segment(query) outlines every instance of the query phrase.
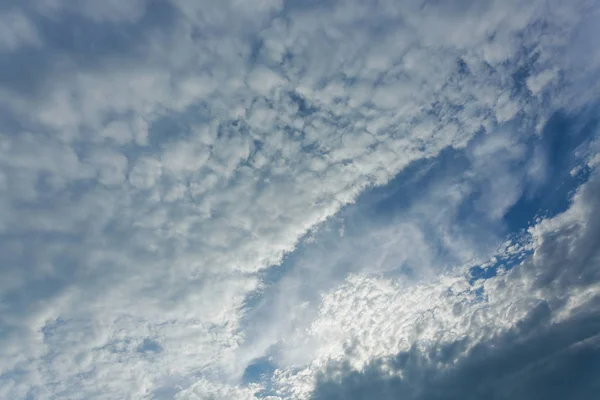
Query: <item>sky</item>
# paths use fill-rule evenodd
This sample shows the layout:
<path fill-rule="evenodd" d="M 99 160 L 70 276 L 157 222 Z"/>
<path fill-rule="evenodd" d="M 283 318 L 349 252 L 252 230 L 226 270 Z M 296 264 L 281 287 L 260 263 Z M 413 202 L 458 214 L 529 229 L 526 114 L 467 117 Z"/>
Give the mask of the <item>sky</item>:
<path fill-rule="evenodd" d="M 291 400 L 377 399 L 438 400 L 471 399 L 518 400 L 594 400 L 600 390 L 600 118 L 599 0 L 78 0 L 4 0 L 0 2 L 0 399 Z"/>

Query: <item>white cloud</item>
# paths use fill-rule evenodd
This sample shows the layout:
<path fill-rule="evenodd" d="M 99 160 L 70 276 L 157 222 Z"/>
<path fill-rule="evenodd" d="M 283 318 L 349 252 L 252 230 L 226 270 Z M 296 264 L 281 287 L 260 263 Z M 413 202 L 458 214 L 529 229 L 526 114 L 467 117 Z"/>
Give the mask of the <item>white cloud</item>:
<path fill-rule="evenodd" d="M 268 96 L 275 89 L 284 85 L 285 81 L 284 79 L 273 71 L 261 66 L 262 67 L 254 68 L 247 78 L 248 85 L 250 89 L 259 94 L 264 96 Z"/>
<path fill-rule="evenodd" d="M 100 150 L 93 152 L 89 159 L 91 164 L 97 168 L 99 176 L 98 177 L 99 182 L 105 185 L 119 185 L 125 182 L 128 163 L 127 158 L 121 153 L 108 150 Z"/>
<path fill-rule="evenodd" d="M 145 158 L 141 158 L 137 160 L 135 165 L 129 175 L 129 180 L 132 185 L 140 189 L 148 189 L 153 187 L 158 181 L 162 173 L 162 167 L 160 162 L 153 158 L 147 157 Z"/>
<path fill-rule="evenodd" d="M 535 95 L 539 95 L 545 87 L 556 78 L 556 71 L 549 70 L 541 71 L 538 75 L 530 76 L 527 80 L 527 86 L 531 92 Z"/>
<path fill-rule="evenodd" d="M 0 366 L 2 397 L 71 398 L 150 398 L 154 394 L 182 392 L 180 396 L 250 397 L 254 391 L 236 383 L 247 361 L 243 348 L 248 339 L 242 320 L 248 295 L 261 288 L 260 273 L 295 249 L 297 242 L 372 185 L 385 183 L 413 161 L 434 157 L 447 147 L 462 148 L 484 127 L 490 131 L 516 119 L 521 108 L 532 124 L 552 114 L 572 90 L 537 83 L 536 92 L 554 91 L 555 103 L 546 104 L 524 92 L 509 96 L 513 77 L 528 60 L 521 47 L 545 37 L 536 71 L 554 69 L 576 81 L 561 51 L 568 45 L 560 41 L 579 21 L 545 9 L 543 0 L 524 7 L 516 2 L 461 2 L 420 8 L 420 2 L 384 2 L 372 7 L 360 2 L 303 5 L 299 3 L 177 0 L 152 9 L 146 1 L 114 2 L 40 0 L 34 11 L 18 5 L 0 45 L 12 51 L 29 46 L 32 59 L 26 67 L 9 57 L 2 61 L 0 96 L 3 132 L 0 153 L 0 227 L 3 264 L 0 341 L 5 361 Z M 436 263 L 429 253 L 407 257 L 394 248 L 410 245 L 427 250 L 429 244 L 419 221 L 403 220 L 382 255 L 364 254 L 363 260 L 375 260 L 380 272 L 399 260 L 415 265 Z M 432 206 L 449 211 L 448 217 L 436 214 L 432 221 L 447 229 L 459 202 L 469 193 L 458 181 L 434 193 L 428 206 L 414 208 L 417 217 L 432 213 Z M 345 302 L 365 288 L 380 290 L 373 302 L 398 301 L 393 282 L 373 280 L 363 284 L 352 277 L 339 295 L 325 295 L 324 317 L 333 298 Z M 479 207 L 497 219 L 522 190 L 517 183 L 495 180 Z M 485 142 L 474 159 L 491 158 L 480 168 L 497 169 L 521 156 L 517 145 L 508 139 Z M 442 230 L 443 246 L 461 260 L 474 256 L 466 238 Z M 313 332 L 326 332 L 315 352 L 340 352 L 336 327 L 321 328 L 315 321 Z M 282 314 L 288 305 L 302 318 L 311 314 L 291 298 L 281 305 Z M 529 31 L 526 25 L 545 19 L 545 32 Z M 370 233 L 373 242 L 390 235 L 389 231 Z M 43 37 L 35 21 L 57 36 Z M 70 30 L 76 20 L 81 26 L 80 34 Z M 379 352 L 365 344 L 365 356 Z M 494 202 L 498 194 L 510 194 L 504 201 Z M 375 348 L 386 339 L 374 338 Z M 579 12 L 578 3 L 567 6 Z"/>
<path fill-rule="evenodd" d="M 191 387 L 177 394 L 175 398 L 177 400 L 190 400 L 219 399 L 230 399 L 251 400 L 256 399 L 256 394 L 262 389 L 260 386 L 248 387 L 249 388 L 226 385 L 221 385 L 208 381 L 200 380 Z"/>
<path fill-rule="evenodd" d="M 114 141 L 117 145 L 124 145 L 129 143 L 133 138 L 133 133 L 130 128 L 128 124 L 122 121 L 112 121 L 106 125 L 100 133 L 101 137 L 110 140 Z"/>
<path fill-rule="evenodd" d="M 27 17 L 21 12 L 17 10 L 9 10 L 10 11 L 4 12 L 0 18 L 0 50 L 14 50 L 18 49 L 22 46 L 38 46 L 42 43 L 36 28 Z"/>

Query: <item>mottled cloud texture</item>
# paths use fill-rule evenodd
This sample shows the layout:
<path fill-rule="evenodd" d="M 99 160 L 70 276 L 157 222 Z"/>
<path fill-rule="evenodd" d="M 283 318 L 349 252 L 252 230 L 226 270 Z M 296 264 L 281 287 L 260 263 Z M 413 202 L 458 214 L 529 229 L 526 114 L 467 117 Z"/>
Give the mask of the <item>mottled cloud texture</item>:
<path fill-rule="evenodd" d="M 445 1 L 307 0 L 4 0 L 0 5 L 0 398 L 13 399 L 441 399 L 592 399 L 600 388 L 600 259 L 600 198 L 598 116 L 600 53 L 596 42 L 600 4 L 594 0 L 459 0 Z"/>

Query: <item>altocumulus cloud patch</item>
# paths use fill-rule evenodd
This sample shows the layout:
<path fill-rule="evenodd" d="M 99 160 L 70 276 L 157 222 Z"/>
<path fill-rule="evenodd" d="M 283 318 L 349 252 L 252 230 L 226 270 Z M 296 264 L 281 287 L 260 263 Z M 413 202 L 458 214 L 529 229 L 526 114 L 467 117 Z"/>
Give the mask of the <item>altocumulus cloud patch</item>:
<path fill-rule="evenodd" d="M 600 370 L 599 238 L 598 117 L 600 55 L 595 42 L 600 5 L 593 1 L 382 1 L 190 0 L 83 1 L 9 0 L 0 5 L 0 393 L 2 399 L 318 399 L 595 398 Z"/>

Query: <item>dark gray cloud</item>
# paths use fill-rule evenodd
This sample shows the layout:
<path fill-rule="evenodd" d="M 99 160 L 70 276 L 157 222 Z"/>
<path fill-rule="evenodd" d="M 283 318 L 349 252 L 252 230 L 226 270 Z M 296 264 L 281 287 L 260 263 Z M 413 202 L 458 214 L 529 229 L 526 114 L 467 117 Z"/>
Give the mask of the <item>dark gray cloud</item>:
<path fill-rule="evenodd" d="M 325 378 L 318 383 L 312 397 L 313 400 L 355 399 L 437 399 L 441 400 L 460 399 L 535 399 L 556 400 L 568 398 L 584 400 L 593 399 L 600 387 L 600 314 L 582 316 L 564 323 L 548 325 L 547 312 L 537 310 L 532 313 L 546 313 L 546 317 L 532 317 L 534 326 L 533 332 L 527 332 L 523 329 L 515 329 L 485 343 L 479 344 L 464 354 L 461 360 L 454 362 L 454 358 L 463 352 L 469 342 L 463 341 L 431 349 L 427 353 L 416 349 L 398 354 L 395 358 L 373 362 L 361 373 L 340 367 L 334 372 L 345 376 L 339 381 L 333 383 Z M 402 377 L 390 376 L 384 364 L 395 374 L 401 373 Z"/>

